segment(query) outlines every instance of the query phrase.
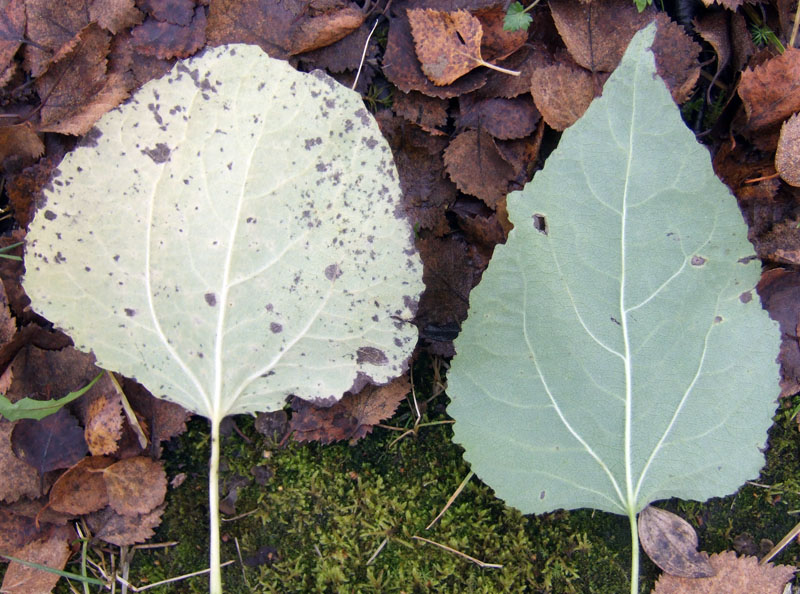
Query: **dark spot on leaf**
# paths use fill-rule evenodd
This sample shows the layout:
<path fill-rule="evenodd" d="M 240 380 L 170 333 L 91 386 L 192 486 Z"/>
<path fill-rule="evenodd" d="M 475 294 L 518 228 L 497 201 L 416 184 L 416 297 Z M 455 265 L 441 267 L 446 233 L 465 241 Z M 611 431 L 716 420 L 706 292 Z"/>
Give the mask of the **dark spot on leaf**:
<path fill-rule="evenodd" d="M 547 225 L 545 216 L 541 214 L 532 214 L 534 228 L 542 234 L 547 235 L 548 233 Z"/>
<path fill-rule="evenodd" d="M 136 314 L 136 310 L 131 308 L 125 308 L 124 310 L 125 312 L 128 317 L 134 317 Z"/>
<path fill-rule="evenodd" d="M 50 210 L 46 210 L 44 213 L 45 220 L 46 219 L 50 221 L 54 220 L 58 217 L 57 216 L 54 212 Z"/>
<path fill-rule="evenodd" d="M 205 300 L 208 305 L 212 307 L 216 305 L 216 296 L 213 292 L 209 292 L 204 295 Z"/>
<path fill-rule="evenodd" d="M 141 153 L 151 158 L 157 165 L 168 161 L 172 150 L 164 143 L 157 143 L 154 148 L 146 148 L 141 150 Z"/>
<path fill-rule="evenodd" d="M 546 493 L 543 489 L 540 494 L 540 500 L 541 500 L 545 499 Z"/>
<path fill-rule="evenodd" d="M 325 268 L 324 274 L 327 279 L 331 281 L 335 280 L 340 277 L 342 273 L 340 268 L 339 268 L 338 264 L 331 264 Z"/>
<path fill-rule="evenodd" d="M 281 324 L 274 322 L 273 321 L 270 325 L 270 331 L 276 334 L 282 332 L 283 328 Z"/>
<path fill-rule="evenodd" d="M 357 351 L 357 364 L 366 363 L 374 365 L 384 365 L 388 363 L 388 359 L 383 351 L 374 347 L 360 347 Z"/>
<path fill-rule="evenodd" d="M 752 293 L 748 291 L 743 293 L 739 296 L 739 300 L 743 303 L 749 303 L 752 299 Z"/>
<path fill-rule="evenodd" d="M 691 259 L 691 264 L 694 266 L 702 266 L 706 261 L 706 259 L 699 256 L 693 256 Z"/>
<path fill-rule="evenodd" d="M 723 320 L 724 319 L 720 316 L 716 316 L 714 319 L 714 323 L 717 324 L 721 323 Z"/>

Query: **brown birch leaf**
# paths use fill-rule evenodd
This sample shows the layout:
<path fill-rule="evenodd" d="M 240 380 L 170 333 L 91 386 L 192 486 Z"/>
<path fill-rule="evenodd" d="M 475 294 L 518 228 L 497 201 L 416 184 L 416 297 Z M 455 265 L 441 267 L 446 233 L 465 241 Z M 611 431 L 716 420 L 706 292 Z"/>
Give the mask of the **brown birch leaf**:
<path fill-rule="evenodd" d="M 786 120 L 782 126 L 777 148 L 775 159 L 775 164 L 776 170 L 784 181 L 789 184 L 796 187 L 800 187 L 800 113 L 795 115 Z"/>
<path fill-rule="evenodd" d="M 56 511 L 73 515 L 82 515 L 94 512 L 105 507 L 109 501 L 105 482 L 102 474 L 95 471 L 109 467 L 114 461 L 110 458 L 102 456 L 91 456 L 82 459 L 70 468 L 56 480 L 49 493 L 49 507 Z"/>
<path fill-rule="evenodd" d="M 746 69 L 742 74 L 738 92 L 744 105 L 748 120 L 748 124 L 751 129 L 760 129 L 781 122 L 800 110 L 800 49 L 786 48 L 785 52 L 752 69 Z"/>
<path fill-rule="evenodd" d="M 653 562 L 666 573 L 675 576 L 695 578 L 711 577 L 716 573 L 709 563 L 707 555 L 697 551 L 698 537 L 693 527 L 684 519 L 668 511 L 653 506 L 649 506 L 640 512 L 638 519 L 638 531 L 642 547 Z"/>
<path fill-rule="evenodd" d="M 148 458 L 140 456 L 119 461 L 105 468 L 103 472 L 110 505 L 113 510 L 122 515 L 128 515 L 147 514 L 163 503 L 167 485 L 166 475 L 161 464 Z"/>

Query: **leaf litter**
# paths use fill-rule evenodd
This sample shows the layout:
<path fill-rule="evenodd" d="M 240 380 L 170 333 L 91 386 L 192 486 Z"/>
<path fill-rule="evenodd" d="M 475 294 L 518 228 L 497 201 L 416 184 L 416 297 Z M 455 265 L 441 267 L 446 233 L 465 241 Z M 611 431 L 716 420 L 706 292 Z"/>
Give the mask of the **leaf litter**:
<path fill-rule="evenodd" d="M 539 132 L 565 129 L 583 113 L 587 99 L 572 105 L 573 97 L 594 97 L 632 34 L 653 15 L 631 11 L 632 2 L 553 3 L 552 10 L 535 10 L 528 35 L 500 33 L 496 27 L 504 6 L 487 2 L 402 2 L 389 6 L 388 37 L 380 49 L 373 36 L 359 87 L 382 72 L 394 87 L 394 109 L 406 124 L 391 126 L 392 149 L 398 162 L 406 207 L 416 215 L 428 288 L 417 314 L 423 350 L 452 355 L 452 340 L 465 316 L 469 292 L 483 271 L 493 246 L 505 240 L 503 190 L 482 191 L 485 200 L 465 195 L 444 164 L 445 148 L 469 129 L 474 143 L 460 163 L 451 155 L 451 167 L 457 178 L 479 152 L 478 144 L 488 136 L 514 173 L 505 172 L 506 190 L 528 179 L 539 162 L 537 142 L 505 146 L 487 115 L 472 115 L 446 102 L 453 97 L 466 107 L 499 98 L 521 97 L 526 110 L 537 109 L 544 117 Z M 0 11 L 0 83 L 9 91 L 19 86 L 21 73 L 30 76 L 43 106 L 37 109 L 36 94 L 14 91 L 3 105 L 18 123 L 3 126 L 5 152 L 0 157 L 16 222 L 26 228 L 40 191 L 68 146 L 59 134 L 79 135 L 135 88 L 166 71 L 172 56 L 190 55 L 207 44 L 244 41 L 258 44 L 273 55 L 288 57 L 305 43 L 299 35 L 314 18 L 357 6 L 349 2 L 307 10 L 302 3 L 255 0 L 209 3 L 139 1 L 50 3 L 39 0 L 9 0 Z M 713 46 L 719 62 L 708 71 L 726 80 L 725 64 L 742 73 L 741 106 L 731 105 L 732 129 L 763 152 L 757 153 L 721 134 L 715 138 L 715 167 L 739 198 L 760 257 L 777 267 L 767 271 L 759 288 L 767 308 L 782 322 L 783 342 L 780 355 L 782 396 L 800 392 L 800 353 L 796 341 L 800 282 L 790 267 L 797 233 L 788 206 L 799 197 L 791 187 L 795 153 L 789 132 L 779 144 L 780 126 L 791 130 L 797 50 L 770 54 L 756 51 L 738 2 L 721 2 L 713 26 L 699 18 L 697 29 Z M 519 78 L 476 67 L 446 85 L 437 85 L 424 74 L 407 16 L 408 10 L 466 11 L 479 21 L 483 33 L 478 57 L 523 74 Z M 36 343 L 53 354 L 66 345 L 27 311 L 19 282 L 20 267 L 2 260 L 0 266 L 10 308 L 0 346 L 6 388 L 17 382 L 17 398 L 24 398 L 40 364 L 8 366 L 18 353 Z M 121 448 L 110 456 L 143 454 L 127 417 L 117 416 L 114 394 L 90 395 L 68 406 L 87 440 L 100 436 L 101 449 Z M 147 453 L 158 458 L 162 441 L 185 429 L 187 413 L 178 406 L 152 398 L 142 388 L 125 381 L 125 390 L 150 441 Z M 0 486 L 0 498 L 7 506 L 46 495 L 52 481 L 43 485 L 36 469 L 15 457 L 9 435 L 16 424 L 0 421 L 0 468 L 9 479 Z M 353 81 L 373 16 L 336 42 L 292 57 L 305 68 L 324 67 Z M 674 97 L 705 88 L 690 39 L 673 23 L 667 23 L 677 40 L 664 50 L 676 60 Z M 158 522 L 158 508 L 138 517 L 138 526 L 108 508 L 92 513 L 93 525 L 118 542 L 140 542 Z M 0 508 L 0 516 L 11 522 L 9 534 L 30 534 L 32 518 Z M 57 398 L 80 386 L 63 384 L 47 393 L 31 392 L 39 399 Z M 576 91 L 554 66 L 583 81 Z M 88 413 L 91 406 L 111 416 L 103 420 Z M 785 177 L 749 182 L 778 173 Z M 464 117 L 458 133 L 450 126 Z M 335 38 L 322 28 L 321 39 Z M 204 35 L 198 24 L 207 18 Z M 350 45 L 347 55 L 337 48 Z"/>

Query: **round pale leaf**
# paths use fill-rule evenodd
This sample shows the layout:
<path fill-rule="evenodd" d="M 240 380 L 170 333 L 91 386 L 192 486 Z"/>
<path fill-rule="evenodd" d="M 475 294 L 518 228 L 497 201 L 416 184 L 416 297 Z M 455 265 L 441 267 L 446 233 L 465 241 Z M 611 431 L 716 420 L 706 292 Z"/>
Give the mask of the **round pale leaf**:
<path fill-rule="evenodd" d="M 413 249 L 411 230 L 400 208 L 401 194 L 389 147 L 357 95 L 321 73 L 303 74 L 252 46 L 232 45 L 208 49 L 199 57 L 177 65 L 168 75 L 144 86 L 130 102 L 106 115 L 79 148 L 65 158 L 28 233 L 25 287 L 36 311 L 66 330 L 82 350 L 93 350 L 99 365 L 137 379 L 156 396 L 165 397 L 213 420 L 235 413 L 276 410 L 290 393 L 306 398 L 338 398 L 347 390 L 371 382 L 385 383 L 402 372 L 416 340 L 416 328 L 410 324 L 421 288 L 421 264 Z"/>

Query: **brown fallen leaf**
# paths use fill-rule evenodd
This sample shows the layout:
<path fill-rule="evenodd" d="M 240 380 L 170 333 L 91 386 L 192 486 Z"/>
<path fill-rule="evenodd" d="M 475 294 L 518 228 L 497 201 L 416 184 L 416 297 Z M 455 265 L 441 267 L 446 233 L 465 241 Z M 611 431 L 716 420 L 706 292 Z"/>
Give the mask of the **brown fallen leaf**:
<path fill-rule="evenodd" d="M 52 470 L 68 468 L 76 463 L 86 455 L 88 450 L 83 437 L 83 432 L 76 419 L 66 408 L 61 408 L 58 412 L 39 420 L 24 419 L 17 421 L 11 434 L 12 449 L 17 457 L 38 471 L 40 476 Z"/>
<path fill-rule="evenodd" d="M 634 34 L 652 20 L 654 11 L 648 10 L 639 12 L 634 4 L 628 0 L 597 0 L 587 3 L 576 0 L 560 0 L 551 4 L 552 17 L 570 54 L 576 63 L 591 72 L 610 72 L 615 69 Z"/>
<path fill-rule="evenodd" d="M 716 72 L 714 76 L 714 81 L 718 77 L 723 68 L 729 63 L 732 53 L 732 47 L 731 36 L 729 31 L 730 23 L 730 14 L 723 12 L 709 12 L 693 20 L 693 25 L 697 33 L 708 43 L 712 46 L 717 56 L 717 61 Z"/>
<path fill-rule="evenodd" d="M 95 472 L 110 466 L 115 460 L 104 456 L 91 456 L 82 459 L 70 468 L 55 481 L 49 493 L 49 507 L 56 511 L 77 516 L 95 512 L 105 507 L 109 502 L 105 481 L 101 473 Z"/>
<path fill-rule="evenodd" d="M 800 265 L 800 232 L 797 219 L 787 219 L 773 225 L 769 231 L 759 236 L 755 242 L 756 253 L 761 259 L 781 264 Z"/>
<path fill-rule="evenodd" d="M 141 417 L 139 423 L 146 426 L 146 433 L 149 429 L 150 449 L 150 454 L 154 459 L 160 457 L 161 451 L 161 443 L 185 432 L 187 428 L 186 423 L 192 414 L 179 405 L 165 400 L 153 397 L 150 393 L 139 384 L 131 380 L 126 380 L 123 384 L 123 390 L 133 408 Z"/>
<path fill-rule="evenodd" d="M 0 508 L 0 552 L 6 552 L 10 553 L 21 548 L 42 535 L 38 527 L 34 518 L 19 514 L 6 509 Z"/>
<path fill-rule="evenodd" d="M 577 121 L 583 114 L 594 99 L 595 87 L 592 75 L 588 70 L 582 68 L 562 55 L 556 63 L 539 67 L 532 73 L 530 90 L 534 101 L 545 122 L 552 128 L 559 131 L 563 131 Z"/>
<path fill-rule="evenodd" d="M 317 441 L 324 444 L 346 439 L 352 445 L 372 431 L 374 425 L 392 416 L 411 388 L 408 376 L 404 375 L 384 386 L 376 386 L 368 385 L 357 394 L 346 393 L 343 398 L 330 407 L 318 407 L 307 401 L 297 398 L 293 399 L 292 406 L 294 412 L 290 421 L 290 429 L 293 433 L 293 439 L 298 442 Z"/>
<path fill-rule="evenodd" d="M 21 460 L 14 454 L 11 444 L 11 435 L 14 424 L 4 419 L 0 419 L 0 476 L 4 477 L 0 482 L 0 501 L 11 503 L 23 497 L 37 498 L 41 494 L 40 477 L 36 470 Z"/>
<path fill-rule="evenodd" d="M 188 26 L 195 17 L 195 2 L 192 0 L 138 0 L 139 7 L 157 20 L 181 26 Z"/>
<path fill-rule="evenodd" d="M 793 576 L 796 570 L 794 567 L 783 565 L 774 566 L 771 562 L 761 566 L 756 557 L 738 557 L 734 551 L 726 551 L 719 554 L 714 554 L 709 557 L 709 563 L 717 573 L 713 577 L 694 579 L 663 574 L 658 580 L 652 594 L 781 594 L 784 586 Z"/>
<path fill-rule="evenodd" d="M 84 431 L 85 438 L 90 453 L 94 456 L 101 456 L 115 453 L 122 435 L 123 419 L 122 415 L 123 409 L 120 395 L 114 392 L 108 392 L 92 400 L 88 408 Z"/>
<path fill-rule="evenodd" d="M 91 21 L 95 22 L 101 27 L 115 34 L 126 28 L 136 25 L 142 22 L 144 15 L 136 7 L 134 0 L 92 0 L 89 9 L 89 17 Z"/>
<path fill-rule="evenodd" d="M 507 195 L 509 181 L 514 177 L 514 170 L 503 158 L 496 146 L 492 137 L 486 131 L 468 130 L 453 138 L 444 153 L 444 163 L 450 177 L 461 191 L 481 199 L 492 209 Z"/>
<path fill-rule="evenodd" d="M 26 21 L 25 4 L 25 0 L 9 0 L 0 7 L 0 72 L 6 69 L 11 62 L 24 39 Z"/>
<path fill-rule="evenodd" d="M 195 10 L 193 19 L 186 25 L 175 24 L 149 17 L 140 25 L 134 28 L 131 33 L 133 48 L 140 54 L 161 59 L 184 58 L 192 55 L 205 45 L 206 20 L 205 9 L 199 5 Z"/>
<path fill-rule="evenodd" d="M 70 544 L 76 537 L 75 530 L 70 526 L 53 527 L 46 537 L 32 542 L 15 552 L 15 556 L 26 561 L 43 565 L 58 570 L 63 570 L 71 554 Z M 59 575 L 27 566 L 17 562 L 11 561 L 5 573 L 0 589 L 5 594 L 44 594 L 52 591 L 59 579 Z"/>
<path fill-rule="evenodd" d="M 495 5 L 490 7 L 478 10 L 473 12 L 474 17 L 478 19 L 482 27 L 483 34 L 481 42 L 481 53 L 485 60 L 501 60 L 509 56 L 524 46 L 528 38 L 528 30 L 509 31 L 504 28 L 505 11 L 501 5 Z"/>
<path fill-rule="evenodd" d="M 657 74 L 663 79 L 676 103 L 683 103 L 691 97 L 696 83 L 700 75 L 700 67 L 698 59 L 701 50 L 701 46 L 693 41 L 686 33 L 685 29 L 677 23 L 673 21 L 663 12 L 659 12 L 654 19 L 657 25 L 657 33 L 651 48 L 655 58 Z"/>
<path fill-rule="evenodd" d="M 744 5 L 744 0 L 702 0 L 706 6 L 710 6 L 716 4 L 735 12 L 743 3 Z"/>
<path fill-rule="evenodd" d="M 361 26 L 366 18 L 366 14 L 353 4 L 335 7 L 334 9 L 321 14 L 304 18 L 295 24 L 290 36 L 290 43 L 289 54 L 294 55 L 315 50 L 332 44 L 350 34 Z"/>
<path fill-rule="evenodd" d="M 117 513 L 128 516 L 148 514 L 154 509 L 162 504 L 165 498 L 167 485 L 166 474 L 160 462 L 154 461 L 148 458 L 139 456 L 122 460 L 107 467 L 102 471 L 105 482 L 110 507 Z"/>
<path fill-rule="evenodd" d="M 782 268 L 774 268 L 764 272 L 757 286 L 764 307 L 769 313 L 771 318 L 779 323 L 782 337 L 781 347 L 779 352 L 781 396 L 790 396 L 800 391 L 800 343 L 797 330 L 800 319 L 800 273 L 794 270 Z"/>
<path fill-rule="evenodd" d="M 40 111 L 41 121 L 37 127 L 38 131 L 55 132 L 76 135 L 86 134 L 101 116 L 121 103 L 128 96 L 132 81 L 122 73 L 108 73 L 107 68 L 110 43 L 110 35 L 95 24 L 91 24 L 81 31 L 73 48 L 48 68 L 47 72 L 37 78 L 35 86 L 44 103 Z"/>
<path fill-rule="evenodd" d="M 697 551 L 698 537 L 693 527 L 682 518 L 668 511 L 652 506 L 648 506 L 638 514 L 638 532 L 642 547 L 652 561 L 665 573 L 674 576 L 693 578 L 711 577 L 716 573 L 709 563 L 707 554 Z"/>
<path fill-rule="evenodd" d="M 390 25 L 386 49 L 383 60 L 383 72 L 387 79 L 403 92 L 418 91 L 426 95 L 443 99 L 451 98 L 478 89 L 486 82 L 487 75 L 485 70 L 475 70 L 458 79 L 450 85 L 442 86 L 435 85 L 423 72 L 419 61 L 417 57 L 410 24 L 405 10 L 400 10 L 398 14 L 390 19 Z M 396 2 L 393 6 L 397 8 Z"/>
<path fill-rule="evenodd" d="M 476 101 L 472 96 L 461 96 L 459 103 L 460 113 L 455 125 L 459 130 L 469 129 L 480 129 L 485 131 L 495 138 L 505 140 L 522 138 L 531 134 L 535 128 L 541 116 L 529 96 L 525 95 L 512 99 L 496 98 Z"/>
<path fill-rule="evenodd" d="M 800 187 L 800 114 L 795 114 L 783 123 L 778 143 L 775 159 L 775 166 L 777 171 L 785 182 L 796 187 Z"/>
<path fill-rule="evenodd" d="M 427 132 L 436 135 L 443 135 L 444 131 L 438 130 L 447 124 L 447 102 L 441 99 L 430 97 L 415 91 L 407 93 L 399 92 L 394 94 L 392 108 L 395 114 L 420 127 Z"/>
<path fill-rule="evenodd" d="M 164 504 L 145 514 L 139 515 L 122 515 L 115 512 L 110 506 L 92 514 L 85 516 L 86 521 L 95 537 L 118 546 L 132 545 L 146 541 L 153 536 L 154 530 L 160 523 L 165 507 Z"/>
<path fill-rule="evenodd" d="M 33 128 L 30 122 L 25 122 L 16 125 L 0 127 L 0 165 L 9 157 L 15 157 L 25 159 L 32 159 L 40 157 L 44 152 L 45 147 L 38 135 Z"/>
<path fill-rule="evenodd" d="M 738 91 L 744 105 L 750 129 L 757 130 L 781 122 L 800 110 L 800 49 L 788 47 L 785 52 L 752 69 L 746 69 L 742 74 Z"/>
<path fill-rule="evenodd" d="M 32 42 L 24 46 L 24 67 L 33 77 L 37 77 L 43 73 L 52 61 L 57 61 L 74 48 L 78 41 L 78 35 L 89 23 L 89 13 L 88 0 L 63 0 L 55 3 L 50 0 L 26 0 L 25 7 L 27 18 L 26 37 Z"/>
<path fill-rule="evenodd" d="M 324 69 L 332 73 L 341 73 L 347 71 L 354 71 L 358 69 L 365 46 L 367 46 L 367 50 L 359 81 L 369 72 L 373 70 L 369 62 L 376 59 L 378 55 L 379 45 L 374 35 L 368 36 L 372 27 L 364 22 L 357 30 L 347 35 L 338 41 L 324 47 L 307 52 L 297 57 L 304 63 L 312 64 L 316 67 Z"/>
<path fill-rule="evenodd" d="M 407 13 L 410 24 L 416 51 L 423 72 L 437 86 L 447 85 L 479 66 L 485 66 L 517 77 L 520 73 L 487 63 L 481 56 L 482 27 L 480 21 L 465 10 L 458 10 L 450 12 L 428 9 L 409 9 Z"/>

